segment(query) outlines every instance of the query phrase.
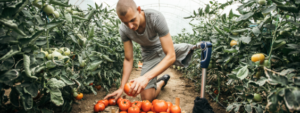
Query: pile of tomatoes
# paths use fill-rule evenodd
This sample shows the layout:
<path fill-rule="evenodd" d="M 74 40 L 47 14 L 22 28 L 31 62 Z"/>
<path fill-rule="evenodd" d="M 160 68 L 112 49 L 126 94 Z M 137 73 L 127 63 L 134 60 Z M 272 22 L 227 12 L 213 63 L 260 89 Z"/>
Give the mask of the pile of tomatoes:
<path fill-rule="evenodd" d="M 111 99 L 105 100 L 99 100 L 95 106 L 94 107 L 94 111 L 96 112 L 103 111 L 108 105 L 113 106 L 118 105 L 119 107 L 120 113 L 181 113 L 181 109 L 178 105 L 174 105 L 170 102 L 167 102 L 163 100 L 154 99 L 151 104 L 151 102 L 147 100 L 130 102 L 128 99 L 122 98 L 118 98 L 116 103 L 113 101 L 116 99 L 112 98 Z"/>

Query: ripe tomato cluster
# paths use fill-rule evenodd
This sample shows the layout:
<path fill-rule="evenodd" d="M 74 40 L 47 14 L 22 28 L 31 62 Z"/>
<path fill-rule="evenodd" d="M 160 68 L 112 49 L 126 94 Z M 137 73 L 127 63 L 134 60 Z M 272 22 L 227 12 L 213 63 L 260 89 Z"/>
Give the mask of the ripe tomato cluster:
<path fill-rule="evenodd" d="M 181 113 L 181 109 L 179 106 L 175 105 L 174 106 L 171 102 L 167 102 L 163 100 L 154 99 L 151 104 L 151 102 L 147 100 L 140 101 L 136 101 L 132 102 L 130 100 L 123 98 L 118 98 L 116 103 L 115 104 L 113 97 L 112 99 L 106 100 L 99 100 L 95 106 L 94 107 L 94 111 L 96 112 L 103 111 L 108 105 L 115 106 L 113 105 L 118 105 L 119 107 L 120 113 Z"/>

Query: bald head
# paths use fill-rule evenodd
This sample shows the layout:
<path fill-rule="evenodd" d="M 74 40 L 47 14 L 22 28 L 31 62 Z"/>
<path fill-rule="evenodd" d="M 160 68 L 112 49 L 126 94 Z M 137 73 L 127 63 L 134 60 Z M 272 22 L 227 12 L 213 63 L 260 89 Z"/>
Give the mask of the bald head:
<path fill-rule="evenodd" d="M 119 0 L 117 4 L 116 9 L 118 15 L 125 16 L 127 13 L 128 9 L 130 9 L 131 8 L 134 12 L 138 11 L 137 10 L 136 11 L 137 7 L 134 1 L 132 0 Z"/>

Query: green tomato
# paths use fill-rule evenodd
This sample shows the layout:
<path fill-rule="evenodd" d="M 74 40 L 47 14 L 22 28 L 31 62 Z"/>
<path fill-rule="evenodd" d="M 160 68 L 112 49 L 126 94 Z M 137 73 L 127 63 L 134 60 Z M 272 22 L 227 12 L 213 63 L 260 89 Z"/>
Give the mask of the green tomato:
<path fill-rule="evenodd" d="M 268 68 L 270 68 L 270 64 L 269 60 L 265 60 L 263 65 Z"/>
<path fill-rule="evenodd" d="M 55 18 L 59 18 L 60 14 L 58 13 L 60 12 L 54 11 L 54 13 L 53 13 L 55 17 Z"/>
<path fill-rule="evenodd" d="M 266 4 L 266 0 L 258 0 L 258 3 L 261 5 L 265 5 Z"/>
<path fill-rule="evenodd" d="M 52 54 L 49 54 L 47 57 L 48 60 L 51 60 L 52 58 Z"/>
<path fill-rule="evenodd" d="M 85 59 L 84 61 L 83 59 L 81 63 L 80 61 L 80 67 L 85 67 L 86 63 Z"/>
<path fill-rule="evenodd" d="M 78 95 L 77 91 L 76 93 L 75 91 L 73 94 L 74 97 L 77 97 Z"/>
<path fill-rule="evenodd" d="M 254 93 L 254 97 L 253 100 L 257 102 L 260 102 L 262 99 L 260 94 Z"/>
<path fill-rule="evenodd" d="M 63 59 L 63 58 L 62 54 L 56 51 L 55 50 L 52 54 L 52 58 L 53 58 L 57 57 L 59 60 Z"/>
<path fill-rule="evenodd" d="M 69 56 L 71 52 L 70 52 L 69 48 L 64 48 L 67 50 L 64 51 L 64 55 L 65 55 Z"/>
<path fill-rule="evenodd" d="M 70 7 L 69 7 L 65 9 L 67 10 L 65 11 L 72 12 L 72 8 Z"/>
<path fill-rule="evenodd" d="M 50 5 L 46 5 L 43 9 L 44 12 L 48 14 L 53 14 L 54 12 L 54 7 Z"/>
<path fill-rule="evenodd" d="M 45 55 L 46 58 L 48 55 L 49 55 L 47 51 L 43 51 L 42 47 L 41 49 L 41 53 L 42 51 Z"/>
<path fill-rule="evenodd" d="M 255 74 L 255 75 L 257 79 L 259 79 L 261 75 L 261 72 L 260 71 Z"/>
<path fill-rule="evenodd" d="M 37 7 L 40 8 L 42 8 L 40 4 L 37 3 L 41 0 L 35 0 L 35 2 L 34 0 L 32 4 Z"/>

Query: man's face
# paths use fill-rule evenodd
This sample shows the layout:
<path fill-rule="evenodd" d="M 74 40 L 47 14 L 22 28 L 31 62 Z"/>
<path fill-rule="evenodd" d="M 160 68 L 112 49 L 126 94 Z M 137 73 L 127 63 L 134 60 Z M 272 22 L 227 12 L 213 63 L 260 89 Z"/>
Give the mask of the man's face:
<path fill-rule="evenodd" d="M 139 24 L 140 20 L 139 17 L 139 13 L 136 8 L 135 10 L 134 8 L 134 10 L 131 8 L 130 7 L 127 11 L 126 15 L 124 16 L 118 14 L 118 15 L 120 19 L 126 26 L 135 31 L 139 28 Z"/>

